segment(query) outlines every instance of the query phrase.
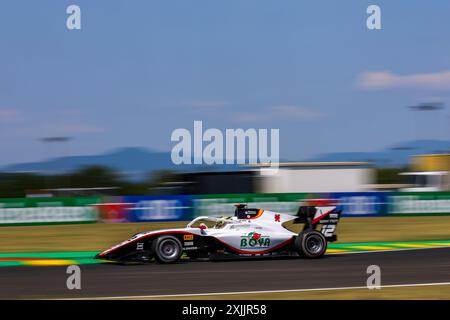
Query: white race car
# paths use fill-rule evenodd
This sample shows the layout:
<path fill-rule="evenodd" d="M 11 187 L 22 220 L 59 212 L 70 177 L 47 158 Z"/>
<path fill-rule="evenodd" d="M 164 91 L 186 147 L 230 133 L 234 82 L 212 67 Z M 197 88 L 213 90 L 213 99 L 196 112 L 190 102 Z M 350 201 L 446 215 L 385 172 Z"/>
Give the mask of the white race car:
<path fill-rule="evenodd" d="M 133 236 L 129 239 L 97 255 L 96 259 L 124 262 L 148 262 L 154 259 L 160 263 L 175 263 L 182 257 L 183 252 L 188 259 L 211 259 L 249 257 L 272 257 L 281 255 L 314 258 L 322 257 L 327 249 L 327 242 L 331 242 L 336 240 L 335 230 L 341 213 L 336 206 L 329 205 L 321 206 L 302 205 L 295 216 L 266 210 L 249 208 L 244 204 L 237 204 L 234 217 L 213 217 L 201 216 L 194 219 L 184 228 L 160 230 L 140 233 Z M 302 231 L 298 234 L 287 229 L 284 224 L 289 221 L 304 224 Z"/>

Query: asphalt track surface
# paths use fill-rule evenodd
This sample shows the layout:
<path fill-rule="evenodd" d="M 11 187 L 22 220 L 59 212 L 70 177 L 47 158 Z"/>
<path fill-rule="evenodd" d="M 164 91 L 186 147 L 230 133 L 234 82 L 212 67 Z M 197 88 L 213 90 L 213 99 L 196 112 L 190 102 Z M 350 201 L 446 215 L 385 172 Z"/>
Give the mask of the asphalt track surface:
<path fill-rule="evenodd" d="M 68 290 L 66 286 L 66 267 L 5 267 L 0 269 L 0 299 L 73 298 L 159 295 L 251 291 L 300 289 L 365 286 L 368 275 L 366 271 L 369 265 L 379 265 L 382 273 L 381 285 L 450 282 L 450 248 L 440 248 L 430 249 L 350 254 L 328 255 L 316 260 L 296 259 L 258 260 L 209 262 L 183 262 L 172 265 L 149 264 L 143 265 L 128 265 L 102 264 L 81 266 L 81 290 Z"/>

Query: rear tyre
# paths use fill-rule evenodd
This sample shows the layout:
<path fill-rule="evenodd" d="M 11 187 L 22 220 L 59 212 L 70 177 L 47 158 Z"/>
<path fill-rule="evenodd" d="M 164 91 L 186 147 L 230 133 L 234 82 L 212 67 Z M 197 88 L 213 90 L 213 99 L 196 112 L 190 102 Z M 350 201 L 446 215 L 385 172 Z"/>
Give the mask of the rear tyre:
<path fill-rule="evenodd" d="M 173 236 L 168 235 L 166 236 L 161 236 L 154 240 L 152 244 L 152 250 L 156 261 L 160 263 L 166 264 L 175 263 L 180 257 L 182 253 L 182 247 L 181 243 L 177 238 Z"/>
<path fill-rule="evenodd" d="M 327 242 L 324 236 L 320 232 L 316 231 L 306 231 L 300 233 L 298 237 L 295 240 L 295 248 L 299 255 L 308 258 L 318 258 L 324 255 L 326 251 L 327 247 Z"/>

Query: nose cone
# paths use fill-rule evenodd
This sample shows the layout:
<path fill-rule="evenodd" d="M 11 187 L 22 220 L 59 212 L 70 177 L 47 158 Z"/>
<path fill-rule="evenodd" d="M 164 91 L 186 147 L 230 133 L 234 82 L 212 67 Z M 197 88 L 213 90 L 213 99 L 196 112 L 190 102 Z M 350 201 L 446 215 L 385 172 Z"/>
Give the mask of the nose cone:
<path fill-rule="evenodd" d="M 100 253 L 94 256 L 96 257 L 93 258 L 100 260 L 108 260 L 108 254 L 106 254 L 103 252 L 101 253 Z"/>

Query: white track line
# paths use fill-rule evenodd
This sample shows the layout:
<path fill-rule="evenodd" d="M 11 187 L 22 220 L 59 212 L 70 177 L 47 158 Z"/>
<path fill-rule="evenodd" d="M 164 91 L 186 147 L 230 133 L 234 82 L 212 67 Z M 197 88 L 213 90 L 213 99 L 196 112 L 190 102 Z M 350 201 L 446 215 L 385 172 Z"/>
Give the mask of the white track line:
<path fill-rule="evenodd" d="M 367 286 L 355 286 L 351 287 L 342 287 L 322 288 L 300 289 L 275 290 L 253 291 L 229 292 L 194 293 L 182 294 L 157 295 L 137 296 L 124 296 L 102 297 L 83 298 L 63 299 L 61 300 L 89 300 L 106 299 L 104 300 L 113 299 L 128 299 L 151 298 L 161 298 L 184 297 L 204 296 L 223 295 L 252 294 L 278 293 L 299 292 L 326 291 L 351 290 L 349 289 L 368 289 Z M 402 287 L 431 286 L 450 285 L 450 282 L 440 282 L 438 283 L 428 283 L 406 284 L 382 285 L 380 289 L 385 288 L 393 288 Z"/>

